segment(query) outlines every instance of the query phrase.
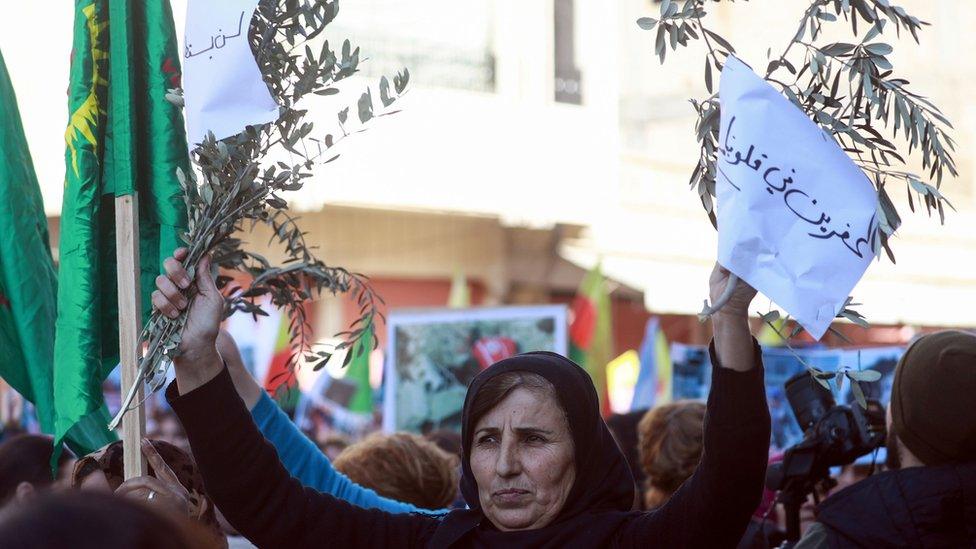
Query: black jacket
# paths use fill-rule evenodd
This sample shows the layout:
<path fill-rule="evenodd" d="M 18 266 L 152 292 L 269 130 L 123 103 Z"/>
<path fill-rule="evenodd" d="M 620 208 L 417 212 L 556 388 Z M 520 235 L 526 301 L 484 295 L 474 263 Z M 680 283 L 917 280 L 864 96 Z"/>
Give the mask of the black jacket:
<path fill-rule="evenodd" d="M 796 548 L 846 548 L 850 547 L 879 548 L 909 547 L 914 548 L 976 548 L 976 462 L 966 464 L 931 467 L 916 467 L 882 473 L 861 481 L 829 497 L 818 508 L 817 523 L 811 528 Z"/>
<path fill-rule="evenodd" d="M 288 475 L 271 446 L 264 440 L 234 389 L 226 369 L 213 380 L 181 396 L 174 381 L 166 395 L 185 428 L 208 494 L 230 523 L 259 547 L 407 547 L 668 547 L 734 547 L 760 499 L 771 423 L 766 405 L 760 356 L 757 348 L 755 368 L 745 373 L 714 367 L 707 408 L 703 458 L 697 470 L 662 509 L 651 513 L 630 512 L 635 485 L 623 458 L 599 415 L 598 398 L 588 375 L 565 358 L 547 354 L 521 355 L 517 368 L 539 373 L 554 383 L 562 400 L 566 397 L 575 441 L 581 432 L 591 432 L 592 445 L 577 444 L 579 474 L 563 513 L 575 513 L 542 529 L 518 532 L 499 532 L 482 519 L 476 505 L 467 510 L 454 510 L 445 517 L 385 513 L 378 510 L 367 510 L 307 488 Z M 471 480 L 463 485 L 466 498 L 478 498 Z M 511 366 L 502 361 L 481 374 L 489 375 Z"/>

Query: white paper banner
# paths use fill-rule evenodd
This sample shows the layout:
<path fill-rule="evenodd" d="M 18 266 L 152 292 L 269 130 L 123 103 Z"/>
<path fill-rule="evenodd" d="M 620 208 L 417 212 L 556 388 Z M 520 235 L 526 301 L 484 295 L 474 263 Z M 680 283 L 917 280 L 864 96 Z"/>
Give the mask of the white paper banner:
<path fill-rule="evenodd" d="M 259 0 L 188 0 L 185 31 L 184 64 L 184 97 L 188 130 L 188 143 L 191 149 L 203 141 L 208 131 L 212 131 L 218 140 L 242 132 L 246 126 L 266 123 L 278 119 L 278 107 L 262 78 L 247 39 L 248 27 Z"/>
<path fill-rule="evenodd" d="M 816 126 L 804 113 L 739 60 L 729 56 L 722 71 L 720 87 L 721 125 L 716 180 L 720 263 L 782 307 L 818 340 L 823 335 L 874 257 L 877 244 L 877 196 L 872 184 L 829 135 Z"/>

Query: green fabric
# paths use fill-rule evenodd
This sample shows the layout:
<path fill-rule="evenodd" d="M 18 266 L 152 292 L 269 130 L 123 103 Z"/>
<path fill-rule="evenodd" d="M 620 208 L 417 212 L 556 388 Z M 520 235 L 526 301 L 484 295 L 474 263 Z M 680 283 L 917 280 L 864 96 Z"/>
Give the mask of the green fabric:
<path fill-rule="evenodd" d="M 52 384 L 52 357 L 56 308 L 55 298 L 57 282 L 50 250 L 46 217 L 44 213 L 41 195 L 19 114 L 15 95 L 3 59 L 0 53 L 0 111 L 5 113 L 0 128 L 0 203 L 0 376 L 24 397 L 35 404 L 41 428 L 46 432 L 53 432 L 54 421 L 51 388 Z"/>
<path fill-rule="evenodd" d="M 610 298 L 599 262 L 584 278 L 579 287 L 573 306 L 574 317 L 570 332 L 570 354 L 569 358 L 581 366 L 590 374 L 598 393 L 602 409 L 605 413 L 609 412 L 609 402 L 606 383 L 606 366 L 614 356 L 613 349 L 611 307 Z"/>
<path fill-rule="evenodd" d="M 139 238 L 143 323 L 151 312 L 150 295 L 163 260 L 179 245 L 179 231 L 186 226 L 186 215 L 175 173 L 177 166 L 188 170 L 188 157 L 181 111 L 164 99 L 167 89 L 179 86 L 179 62 L 175 30 L 168 0 L 76 0 L 73 44 L 68 94 L 69 121 L 66 133 L 66 182 L 62 209 L 57 323 L 54 356 L 55 366 L 54 399 L 56 408 L 55 429 L 56 443 L 62 439 L 80 421 L 99 422 L 104 418 L 101 383 L 118 362 L 118 322 L 114 209 L 114 197 L 138 192 L 140 233 Z"/>
<path fill-rule="evenodd" d="M 350 351 L 354 355 L 347 367 L 348 368 L 345 379 L 353 382 L 357 385 L 357 389 L 350 399 L 348 407 L 350 411 L 362 413 L 373 413 L 373 392 L 369 382 L 369 362 L 374 336 L 372 323 L 370 323 Z"/>
<path fill-rule="evenodd" d="M 53 359 L 56 313 L 57 280 L 50 248 L 46 217 L 44 212 L 40 190 L 23 130 L 16 99 L 3 59 L 0 53 L 0 111 L 7 113 L 0 127 L 0 150 L 4 151 L 0 163 L 0 376 L 34 406 L 42 431 L 49 434 L 55 431 L 55 409 L 53 399 Z M 107 431 L 104 421 L 96 422 L 81 422 L 67 434 L 67 442 L 75 450 L 96 448 L 115 440 L 115 435 Z M 102 418 L 107 418 L 107 410 L 101 407 Z"/>

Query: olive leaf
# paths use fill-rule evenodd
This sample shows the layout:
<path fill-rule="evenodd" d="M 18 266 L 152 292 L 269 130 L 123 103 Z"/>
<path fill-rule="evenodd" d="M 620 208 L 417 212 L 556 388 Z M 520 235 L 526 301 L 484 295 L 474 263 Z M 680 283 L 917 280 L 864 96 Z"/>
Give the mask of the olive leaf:
<path fill-rule="evenodd" d="M 918 44 L 920 30 L 928 24 L 887 0 L 811 0 L 803 11 L 793 37 L 776 56 L 769 47 L 765 78 L 824 129 L 863 171 L 879 193 L 879 240 L 874 253 L 879 256 L 882 248 L 894 263 L 890 240 L 901 223 L 901 216 L 884 187 L 894 182 L 904 182 L 910 211 L 915 211 L 915 197 L 928 213 L 937 212 L 940 222 L 945 221 L 945 207 L 955 210 L 940 189 L 945 176 L 956 177 L 955 143 L 949 133 L 953 125 L 934 103 L 910 87 L 910 82 L 898 76 L 889 57 L 894 51 L 893 45 L 878 38 L 907 31 Z M 664 62 L 669 51 L 676 51 L 693 41 L 702 40 L 707 48 L 704 87 L 710 96 L 691 101 L 697 115 L 694 131 L 701 150 L 688 185 L 697 192 L 711 223 L 716 226 L 713 203 L 719 131 L 719 105 L 714 90 L 713 66 L 720 71 L 725 58 L 735 53 L 732 43 L 705 25 L 711 1 L 687 0 L 680 9 L 677 2 L 661 2 L 659 18 L 642 17 L 637 20 L 638 28 L 654 32 L 654 53 Z M 820 44 L 825 25 L 848 26 L 853 39 Z M 858 324 L 867 324 L 858 314 L 841 316 Z M 920 175 L 909 170 L 919 159 L 924 172 Z"/>
<path fill-rule="evenodd" d="M 778 55 L 768 47 L 765 79 L 825 130 L 862 170 L 878 193 L 879 238 L 873 252 L 880 258 L 882 249 L 894 264 L 895 258 L 891 241 L 903 220 L 887 189 L 892 183 L 904 183 L 909 209 L 914 213 L 916 201 L 929 215 L 936 212 L 941 223 L 945 222 L 945 207 L 956 210 L 940 188 L 945 176 L 956 177 L 955 143 L 949 133 L 953 125 L 934 103 L 913 89 L 909 81 L 896 75 L 889 56 L 895 51 L 893 45 L 878 38 L 907 31 L 918 44 L 918 31 L 928 24 L 886 0 L 811 0 L 801 14 L 796 32 Z M 735 51 L 732 43 L 705 25 L 711 2 L 704 0 L 687 0 L 679 9 L 678 2 L 661 2 L 659 18 L 642 17 L 637 20 L 638 28 L 654 32 L 654 53 L 664 62 L 668 51 L 677 51 L 692 41 L 703 40 L 706 50 L 703 81 L 708 97 L 689 100 L 697 115 L 694 130 L 700 151 L 689 180 L 689 187 L 695 191 L 712 225 L 717 228 L 714 206 L 717 153 L 719 149 L 720 104 L 714 89 L 713 67 L 721 71 L 723 61 Z M 821 43 L 825 25 L 848 26 L 852 40 Z M 869 322 L 847 302 L 836 316 L 866 328 Z M 908 168 L 919 161 L 924 171 L 920 176 Z M 785 340 L 797 336 L 802 329 L 798 326 Z M 847 341 L 842 333 L 832 328 L 830 332 Z"/>
<path fill-rule="evenodd" d="M 867 401 L 858 381 L 852 380 L 851 383 L 851 390 L 858 404 L 863 409 L 867 409 Z"/>
<path fill-rule="evenodd" d="M 873 370 L 848 370 L 846 374 L 852 381 L 875 382 L 880 380 L 882 376 L 880 372 Z"/>
<path fill-rule="evenodd" d="M 211 133 L 191 153 L 193 171 L 173 173 L 181 186 L 188 215 L 188 230 L 181 237 L 189 249 L 184 263 L 192 279 L 201 258 L 210 253 L 218 286 L 226 297 L 225 316 L 239 311 L 256 317 L 268 315 L 258 300 L 266 300 L 286 312 L 291 351 L 286 375 L 291 375 L 301 357 L 320 369 L 336 350 L 358 342 L 364 332 L 360 329 L 339 334 L 345 338 L 336 348 L 313 347 L 306 303 L 323 293 L 343 294 L 355 300 L 361 317 L 353 324 L 385 319 L 379 309 L 383 301 L 373 290 L 367 277 L 327 263 L 315 255 L 296 219 L 289 212 L 285 193 L 301 189 L 312 176 L 314 167 L 337 159 L 332 149 L 350 134 L 343 126 L 347 121 L 348 106 L 336 113 L 343 135 L 335 137 L 330 133 L 318 136 L 308 109 L 296 106 L 308 95 L 335 95 L 337 83 L 357 73 L 361 51 L 345 39 L 338 55 L 325 40 L 319 48 L 313 41 L 338 14 L 338 0 L 261 0 L 250 25 L 247 37 L 264 80 L 280 107 L 280 117 L 273 123 L 246 127 L 239 134 L 217 141 Z M 171 359 L 177 356 L 187 313 L 173 320 L 154 311 L 140 334 L 146 351 L 140 363 L 138 381 L 128 389 L 121 411 L 113 420 L 113 429 L 124 413 L 141 403 L 133 402 L 136 388 L 148 380 L 151 391 L 160 388 Z M 273 265 L 260 254 L 246 250 L 241 236 L 260 224 L 271 228 L 273 245 L 281 247 L 286 258 L 282 265 Z M 406 69 L 394 76 L 393 92 L 385 76 L 379 82 L 383 110 L 391 106 L 406 90 L 409 74 Z M 357 103 L 360 123 L 391 113 L 375 111 L 369 87 Z M 218 275 L 217 268 L 251 279 L 246 288 L 236 285 L 234 276 Z M 182 91 L 170 89 L 166 101 L 181 104 Z M 196 295 L 192 285 L 184 294 L 192 305 Z M 272 160 L 289 157 L 289 162 Z"/>

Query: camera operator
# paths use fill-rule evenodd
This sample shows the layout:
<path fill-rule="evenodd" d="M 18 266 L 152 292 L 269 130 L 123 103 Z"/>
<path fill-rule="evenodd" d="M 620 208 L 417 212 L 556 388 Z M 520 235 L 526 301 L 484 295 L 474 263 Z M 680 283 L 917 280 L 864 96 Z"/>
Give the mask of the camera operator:
<path fill-rule="evenodd" d="M 896 368 L 887 420 L 887 472 L 872 476 L 830 496 L 818 508 L 817 520 L 795 547 L 804 549 L 826 547 L 976 547 L 976 336 L 958 331 L 944 331 L 921 337 L 908 349 Z"/>

